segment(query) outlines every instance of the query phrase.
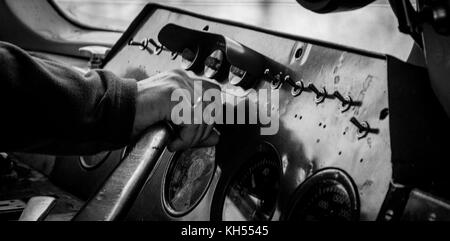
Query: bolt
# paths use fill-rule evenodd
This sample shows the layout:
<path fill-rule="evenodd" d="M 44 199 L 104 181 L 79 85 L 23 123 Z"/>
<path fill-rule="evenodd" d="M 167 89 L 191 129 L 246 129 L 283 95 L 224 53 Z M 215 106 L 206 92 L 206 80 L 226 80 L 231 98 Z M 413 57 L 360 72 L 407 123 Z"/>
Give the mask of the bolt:
<path fill-rule="evenodd" d="M 154 47 L 158 49 L 162 47 L 162 46 L 156 43 L 154 39 L 151 38 L 147 41 L 154 46 Z"/>

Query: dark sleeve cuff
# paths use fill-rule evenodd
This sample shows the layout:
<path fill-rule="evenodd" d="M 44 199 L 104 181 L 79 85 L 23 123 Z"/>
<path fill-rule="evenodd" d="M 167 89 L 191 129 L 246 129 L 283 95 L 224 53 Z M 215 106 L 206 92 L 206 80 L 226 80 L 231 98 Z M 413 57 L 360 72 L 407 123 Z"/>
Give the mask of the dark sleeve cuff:
<path fill-rule="evenodd" d="M 100 70 L 95 70 L 103 79 L 107 79 L 111 88 L 109 88 L 107 93 L 112 101 L 110 110 L 105 117 L 106 130 L 105 131 L 106 137 L 105 141 L 115 145 L 127 145 L 131 141 L 136 111 L 137 82 L 133 79 L 120 78 L 108 71 Z"/>

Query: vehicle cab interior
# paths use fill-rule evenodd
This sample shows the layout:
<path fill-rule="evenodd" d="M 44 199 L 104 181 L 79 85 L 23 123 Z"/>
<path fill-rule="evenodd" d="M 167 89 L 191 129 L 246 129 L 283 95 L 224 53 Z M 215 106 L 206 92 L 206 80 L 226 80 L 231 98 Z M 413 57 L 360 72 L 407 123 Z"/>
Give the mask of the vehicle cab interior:
<path fill-rule="evenodd" d="M 181 68 L 196 76 L 209 79 L 219 86 L 225 103 L 234 110 L 243 109 L 247 119 L 258 118 L 250 106 L 262 105 L 276 123 L 277 131 L 266 136 L 263 132 L 264 126 L 252 123 L 221 124 L 215 127 L 221 136 L 217 146 L 170 152 L 166 147 L 173 129 L 164 123 L 153 126 L 136 141 L 121 149 L 83 156 L 53 156 L 36 153 L 0 153 L 0 220 L 47 221 L 386 221 L 450 221 L 450 161 L 447 150 L 450 145 L 450 87 L 448 79 L 450 67 L 446 65 L 450 59 L 450 5 L 448 1 L 434 0 L 399 1 L 389 0 L 249 0 L 244 2 L 231 0 L 198 1 L 192 0 L 150 1 L 0 0 L 0 41 L 14 44 L 36 57 L 65 64 L 82 73 L 87 73 L 92 69 L 105 69 L 121 77 L 140 81 L 159 73 Z M 270 94 L 268 98 L 259 100 L 252 94 L 263 91 Z"/>

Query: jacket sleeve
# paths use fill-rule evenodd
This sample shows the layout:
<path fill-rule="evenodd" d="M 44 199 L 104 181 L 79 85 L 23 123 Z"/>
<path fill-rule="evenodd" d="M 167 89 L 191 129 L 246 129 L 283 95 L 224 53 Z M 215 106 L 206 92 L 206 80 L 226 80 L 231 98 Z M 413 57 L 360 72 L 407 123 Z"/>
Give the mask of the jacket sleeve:
<path fill-rule="evenodd" d="M 119 148 L 129 143 L 134 120 L 137 86 L 135 80 L 119 78 L 110 72 L 102 70 L 95 70 L 84 75 L 73 69 L 58 63 L 33 57 L 19 48 L 7 43 L 0 42 L 0 152 L 27 152 L 64 155 L 91 154 L 105 150 Z"/>

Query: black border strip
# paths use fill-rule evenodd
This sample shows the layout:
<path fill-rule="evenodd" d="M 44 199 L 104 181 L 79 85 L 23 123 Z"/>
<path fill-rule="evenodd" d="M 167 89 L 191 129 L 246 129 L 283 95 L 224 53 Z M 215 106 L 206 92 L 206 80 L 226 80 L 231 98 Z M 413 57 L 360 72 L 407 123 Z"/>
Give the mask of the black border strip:
<path fill-rule="evenodd" d="M 177 13 L 186 15 L 208 21 L 229 25 L 272 35 L 297 41 L 304 42 L 340 50 L 354 53 L 374 58 L 386 60 L 386 56 L 382 54 L 341 45 L 337 44 L 294 35 L 275 31 L 262 28 L 246 24 L 207 16 L 172 7 L 154 3 L 148 3 L 137 17 L 133 21 L 129 27 L 114 46 L 106 58 L 102 67 L 104 67 L 116 54 L 124 44 L 128 42 L 129 38 L 141 25 L 142 20 L 146 18 L 151 12 L 157 9 L 162 9 Z"/>

